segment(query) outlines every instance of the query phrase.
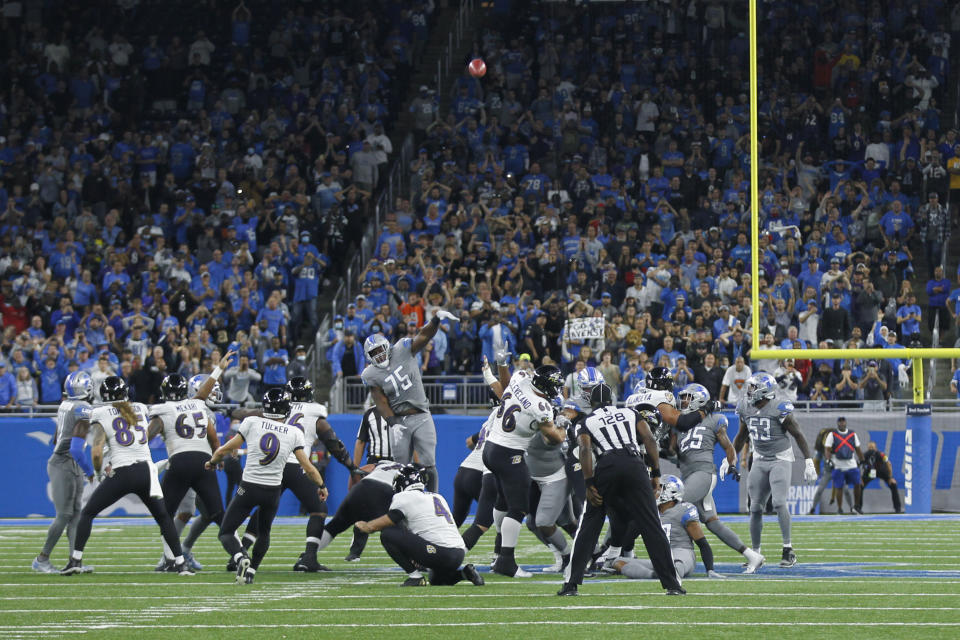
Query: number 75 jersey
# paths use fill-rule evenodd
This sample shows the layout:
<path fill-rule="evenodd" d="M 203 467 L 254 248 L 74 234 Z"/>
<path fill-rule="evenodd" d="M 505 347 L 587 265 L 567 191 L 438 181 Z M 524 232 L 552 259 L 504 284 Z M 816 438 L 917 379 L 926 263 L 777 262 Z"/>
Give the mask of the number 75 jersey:
<path fill-rule="evenodd" d="M 152 460 L 148 440 L 148 416 L 147 407 L 140 403 L 130 403 L 137 420 L 131 425 L 111 404 L 98 406 L 91 411 L 89 419 L 91 424 L 99 423 L 103 428 L 110 451 L 110 464 L 115 469 L 141 462 Z"/>
<path fill-rule="evenodd" d="M 425 394 L 417 358 L 411 351 L 412 339 L 403 338 L 390 347 L 387 368 L 381 368 L 369 363 L 361 373 L 361 377 L 366 385 L 379 387 L 384 393 L 392 410 L 396 413 L 408 411 L 412 409 L 424 412 L 429 412 L 429 402 Z"/>
<path fill-rule="evenodd" d="M 741 397 L 737 406 L 737 413 L 741 423 L 747 428 L 755 456 L 766 458 L 778 458 L 793 461 L 792 443 L 783 426 L 783 421 L 792 414 L 794 408 L 792 403 L 783 399 L 779 394 L 774 398 L 768 401 L 764 406 L 759 408 L 751 405 L 745 397 Z"/>

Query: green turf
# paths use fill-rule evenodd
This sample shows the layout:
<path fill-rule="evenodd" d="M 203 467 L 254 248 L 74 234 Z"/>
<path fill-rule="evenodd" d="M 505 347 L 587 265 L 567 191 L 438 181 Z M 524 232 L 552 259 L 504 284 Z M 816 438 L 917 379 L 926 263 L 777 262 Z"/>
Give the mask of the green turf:
<path fill-rule="evenodd" d="M 289 571 L 302 548 L 303 525 L 276 525 L 272 545 L 254 586 L 238 586 L 223 568 L 226 558 L 212 530 L 201 539 L 194 554 L 207 568 L 193 578 L 152 572 L 160 553 L 158 530 L 152 526 L 116 526 L 105 520 L 96 526 L 83 561 L 96 567 L 95 574 L 67 577 L 34 574 L 28 566 L 46 536 L 44 527 L 0 527 L 0 639 L 41 638 L 289 638 L 320 637 L 448 639 L 497 638 L 676 638 L 680 634 L 706 638 L 813 638 L 861 636 L 889 638 L 960 638 L 960 578 L 851 577 L 839 569 L 830 577 L 796 578 L 813 563 L 868 562 L 896 570 L 925 569 L 960 572 L 960 542 L 955 534 L 957 521 L 864 521 L 827 518 L 794 522 L 794 541 L 801 564 L 796 569 L 777 568 L 779 533 L 774 519 L 766 523 L 769 563 L 757 576 L 738 576 L 741 557 L 710 536 L 719 565 L 732 576 L 728 580 L 685 579 L 688 597 L 667 598 L 656 581 L 587 580 L 579 598 L 556 598 L 559 577 L 541 574 L 527 580 L 511 580 L 485 574 L 487 585 L 411 589 L 398 587 L 404 576 L 392 566 L 374 535 L 360 563 L 343 562 L 350 536 L 344 535 L 319 555 L 333 572 L 305 575 Z M 548 565 L 553 557 L 525 530 L 517 554 L 521 564 Z M 490 560 L 493 535 L 485 536 L 468 559 L 479 565 Z M 54 552 L 54 565 L 65 564 L 65 540 Z M 746 523 L 731 525 L 746 540 Z"/>

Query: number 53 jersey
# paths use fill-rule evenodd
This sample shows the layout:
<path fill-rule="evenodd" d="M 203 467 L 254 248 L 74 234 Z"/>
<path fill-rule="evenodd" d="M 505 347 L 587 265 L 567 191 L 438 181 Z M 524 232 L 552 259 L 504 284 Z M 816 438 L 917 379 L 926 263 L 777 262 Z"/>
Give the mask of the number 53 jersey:
<path fill-rule="evenodd" d="M 371 364 L 367 365 L 360 375 L 366 385 L 379 387 L 384 393 L 392 410 L 396 413 L 405 413 L 412 409 L 424 412 L 429 412 L 429 403 L 424 390 L 418 362 L 411 350 L 412 338 L 403 338 L 390 347 L 387 368 L 381 368 Z"/>
<path fill-rule="evenodd" d="M 241 424 L 237 432 L 246 441 L 247 455 L 242 480 L 246 482 L 267 486 L 277 486 L 281 484 L 284 467 L 289 456 L 298 449 L 303 449 L 305 445 L 304 434 L 298 427 L 262 417 L 247 417 Z"/>
<path fill-rule="evenodd" d="M 151 457 L 147 435 L 148 425 L 148 416 L 147 407 L 140 403 L 130 403 L 133 411 L 136 416 L 136 420 L 132 425 L 121 415 L 119 410 L 108 404 L 96 407 L 91 411 L 89 419 L 91 424 L 98 423 L 103 428 L 110 451 L 110 465 L 115 469 L 145 461 L 151 461 Z"/>
<path fill-rule="evenodd" d="M 532 377 L 526 371 L 517 371 L 512 376 L 507 388 L 501 398 L 501 404 L 494 417 L 487 437 L 487 441 L 511 449 L 526 451 L 531 437 L 539 432 L 539 424 L 553 420 L 553 410 L 549 400 L 537 394 L 532 384 Z"/>
<path fill-rule="evenodd" d="M 778 395 L 772 399 L 768 400 L 764 406 L 759 408 L 751 405 L 745 397 L 741 397 L 737 406 L 737 412 L 741 425 L 745 425 L 748 431 L 753 450 L 754 458 L 775 459 L 794 461 L 792 442 L 790 438 L 783 427 L 783 422 L 793 411 L 793 404 Z"/>

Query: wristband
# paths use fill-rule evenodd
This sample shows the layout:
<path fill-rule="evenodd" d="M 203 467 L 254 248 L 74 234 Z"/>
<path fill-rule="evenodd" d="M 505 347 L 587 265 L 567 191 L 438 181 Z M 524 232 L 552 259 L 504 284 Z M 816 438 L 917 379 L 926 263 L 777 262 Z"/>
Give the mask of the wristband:
<path fill-rule="evenodd" d="M 590 477 L 588 478 L 584 478 L 585 485 L 587 488 L 591 487 L 595 487 L 595 479 L 594 477 Z"/>
<path fill-rule="evenodd" d="M 498 381 L 496 377 L 492 372 L 489 367 L 485 366 L 482 370 L 482 374 L 485 382 L 488 386 Z"/>
<path fill-rule="evenodd" d="M 215 381 L 219 381 L 220 378 L 223 372 L 222 368 L 218 364 L 213 370 L 210 376 Z"/>
<path fill-rule="evenodd" d="M 655 468 L 650 470 L 650 474 L 649 474 L 651 478 L 657 478 L 661 477 L 661 472 L 659 468 Z"/>

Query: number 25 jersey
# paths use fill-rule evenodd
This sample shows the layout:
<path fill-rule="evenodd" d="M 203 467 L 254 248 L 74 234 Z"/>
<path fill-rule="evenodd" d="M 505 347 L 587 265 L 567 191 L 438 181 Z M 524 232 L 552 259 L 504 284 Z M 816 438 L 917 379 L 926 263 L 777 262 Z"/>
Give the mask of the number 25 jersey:
<path fill-rule="evenodd" d="M 369 363 L 361 373 L 361 377 L 366 385 L 379 387 L 384 393 L 392 410 L 396 413 L 413 409 L 425 412 L 429 412 L 429 403 L 424 390 L 418 362 L 411 350 L 412 338 L 403 338 L 390 347 L 387 368 L 381 368 Z"/>
<path fill-rule="evenodd" d="M 91 411 L 89 420 L 91 424 L 99 423 L 104 430 L 110 451 L 110 466 L 115 469 L 145 461 L 151 461 L 151 457 L 147 435 L 148 423 L 148 416 L 147 407 L 140 403 L 129 403 L 136 418 L 133 424 L 129 423 L 112 404 L 98 406 Z"/>
<path fill-rule="evenodd" d="M 237 431 L 245 440 L 247 449 L 246 461 L 242 477 L 243 481 L 266 486 L 277 486 L 281 483 L 284 467 L 290 454 L 299 449 L 304 448 L 304 433 L 297 427 L 262 417 L 249 417 L 244 419 Z"/>
<path fill-rule="evenodd" d="M 531 437 L 538 432 L 540 424 L 552 420 L 553 412 L 550 402 L 535 392 L 530 375 L 524 371 L 517 371 L 512 376 L 506 390 L 501 398 L 501 404 L 493 420 L 487 437 L 488 441 L 507 448 L 526 451 Z"/>

